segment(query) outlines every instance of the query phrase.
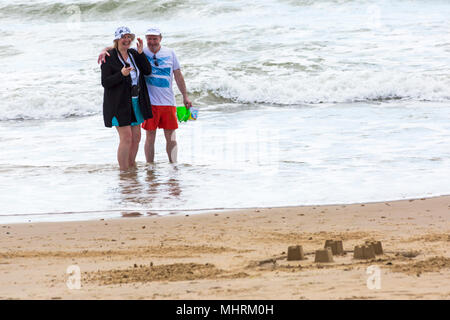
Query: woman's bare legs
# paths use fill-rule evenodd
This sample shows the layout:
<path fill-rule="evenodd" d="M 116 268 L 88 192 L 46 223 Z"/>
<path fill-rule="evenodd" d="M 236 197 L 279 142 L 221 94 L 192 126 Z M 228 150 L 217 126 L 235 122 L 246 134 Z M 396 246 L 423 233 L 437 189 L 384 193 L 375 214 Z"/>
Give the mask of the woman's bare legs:
<path fill-rule="evenodd" d="M 120 170 L 126 170 L 129 168 L 130 150 L 132 143 L 132 130 L 130 126 L 119 127 L 117 126 L 116 128 L 118 132 L 120 140 L 117 153 L 117 158 L 120 168 Z"/>
<path fill-rule="evenodd" d="M 129 159 L 129 167 L 135 167 L 136 165 L 136 157 L 138 152 L 140 140 L 141 140 L 141 129 L 140 125 L 135 125 L 137 126 L 131 126 L 132 139 L 130 148 Z"/>

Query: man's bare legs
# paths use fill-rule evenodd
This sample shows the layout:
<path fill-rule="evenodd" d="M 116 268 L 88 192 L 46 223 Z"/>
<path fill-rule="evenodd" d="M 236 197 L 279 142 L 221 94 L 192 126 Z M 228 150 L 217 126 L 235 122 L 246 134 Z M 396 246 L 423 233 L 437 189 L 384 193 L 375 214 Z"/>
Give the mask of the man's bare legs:
<path fill-rule="evenodd" d="M 136 165 L 136 157 L 138 152 L 140 140 L 141 140 L 141 129 L 140 125 L 135 125 L 137 126 L 131 126 L 132 138 L 131 147 L 130 145 L 129 163 L 129 167 L 135 167 Z"/>
<path fill-rule="evenodd" d="M 177 163 L 177 146 L 176 135 L 175 130 L 164 129 L 164 133 L 166 140 L 166 150 L 170 163 Z M 146 132 L 145 151 L 146 159 L 148 163 L 154 163 L 154 146 L 156 138 L 156 130 L 148 130 Z"/>
<path fill-rule="evenodd" d="M 172 130 L 164 129 L 164 133 L 166 140 L 166 151 L 168 155 L 169 160 L 172 164 L 177 162 L 177 151 L 176 130 Z"/>
<path fill-rule="evenodd" d="M 147 130 L 146 133 L 146 139 L 144 149 L 147 163 L 153 163 L 154 161 L 154 147 L 156 136 L 156 130 Z"/>

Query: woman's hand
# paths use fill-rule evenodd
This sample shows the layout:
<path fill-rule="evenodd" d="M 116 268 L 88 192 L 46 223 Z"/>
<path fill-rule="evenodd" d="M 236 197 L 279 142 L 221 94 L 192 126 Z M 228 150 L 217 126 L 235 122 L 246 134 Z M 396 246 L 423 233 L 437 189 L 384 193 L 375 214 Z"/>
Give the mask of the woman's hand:
<path fill-rule="evenodd" d="M 132 67 L 123 67 L 121 71 L 121 72 L 125 77 L 129 75 L 130 73 L 134 68 Z"/>
<path fill-rule="evenodd" d="M 143 40 L 141 38 L 137 38 L 137 50 L 139 54 L 142 54 L 143 50 Z"/>

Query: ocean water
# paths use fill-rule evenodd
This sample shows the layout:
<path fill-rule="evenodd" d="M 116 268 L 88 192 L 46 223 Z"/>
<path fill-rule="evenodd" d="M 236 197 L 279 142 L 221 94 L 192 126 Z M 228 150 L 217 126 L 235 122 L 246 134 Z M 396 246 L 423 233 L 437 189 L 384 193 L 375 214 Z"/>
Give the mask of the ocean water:
<path fill-rule="evenodd" d="M 0 98 L 0 223 L 96 219 L 142 215 L 196 213 L 213 209 L 367 202 L 450 194 L 450 11 L 450 2 L 446 0 L 265 0 L 256 2 L 244 0 L 100 1 L 0 0 L 1 61 Z M 111 44 L 115 28 L 127 25 L 141 38 L 150 26 L 158 26 L 163 32 L 163 44 L 174 49 L 180 61 L 191 99 L 200 110 L 199 120 L 181 123 L 177 135 L 179 152 L 177 165 L 168 164 L 163 133 L 158 131 L 155 165 L 146 164 L 141 141 L 137 171 L 121 174 L 116 163 L 117 132 L 103 126 L 101 74 L 96 58 L 101 49 Z M 183 100 L 175 88 L 178 105 Z"/>

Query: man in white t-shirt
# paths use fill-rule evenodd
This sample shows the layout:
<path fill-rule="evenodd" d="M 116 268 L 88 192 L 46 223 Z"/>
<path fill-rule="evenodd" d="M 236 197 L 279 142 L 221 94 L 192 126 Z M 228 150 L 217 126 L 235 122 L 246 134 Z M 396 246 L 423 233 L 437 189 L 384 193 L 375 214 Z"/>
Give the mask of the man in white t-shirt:
<path fill-rule="evenodd" d="M 152 66 L 152 71 L 151 75 L 145 77 L 152 107 L 153 118 L 148 119 L 142 124 L 142 128 L 146 130 L 145 153 L 147 162 L 154 163 L 154 146 L 157 128 L 163 128 L 166 141 L 166 149 L 169 159 L 169 161 L 173 163 L 177 161 L 177 146 L 175 130 L 178 128 L 178 124 L 175 98 L 172 87 L 173 76 L 183 97 L 183 103 L 188 108 L 192 107 L 192 104 L 188 97 L 184 78 L 181 72 L 179 63 L 173 50 L 161 45 L 162 36 L 160 30 L 156 28 L 151 28 L 146 31 L 147 48 L 144 48 L 144 52 Z"/>
<path fill-rule="evenodd" d="M 163 128 L 166 141 L 166 150 L 171 163 L 177 162 L 177 146 L 175 130 L 178 128 L 178 123 L 175 97 L 173 91 L 172 83 L 174 78 L 179 89 L 183 97 L 183 103 L 187 108 L 191 108 L 192 104 L 188 97 L 184 78 L 181 72 L 179 63 L 174 51 L 169 48 L 161 46 L 162 35 L 158 28 L 151 28 L 146 31 L 147 48 L 144 48 L 144 52 L 152 67 L 152 71 L 151 75 L 145 77 L 152 109 L 153 118 L 148 119 L 142 124 L 142 128 L 146 130 L 145 153 L 147 162 L 154 163 L 154 146 L 157 128 Z M 105 62 L 105 56 L 108 55 L 107 50 L 112 48 L 105 48 L 100 55 L 98 59 L 98 63 Z"/>

